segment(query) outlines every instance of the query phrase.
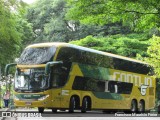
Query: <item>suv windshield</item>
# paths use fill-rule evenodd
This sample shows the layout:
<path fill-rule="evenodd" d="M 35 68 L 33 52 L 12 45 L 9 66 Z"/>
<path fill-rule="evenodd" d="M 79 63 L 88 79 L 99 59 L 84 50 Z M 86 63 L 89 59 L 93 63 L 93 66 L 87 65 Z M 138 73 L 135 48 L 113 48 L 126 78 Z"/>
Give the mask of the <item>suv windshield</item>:
<path fill-rule="evenodd" d="M 44 74 L 44 69 L 40 68 L 42 69 L 39 68 L 37 69 L 27 69 L 21 70 L 17 69 L 15 77 L 15 90 L 33 91 L 35 90 L 38 91 L 46 89 L 49 87 L 49 83 L 48 76 L 47 78 Z"/>
<path fill-rule="evenodd" d="M 52 47 L 46 47 L 30 48 L 26 48 L 21 55 L 19 60 L 18 63 L 19 64 L 28 64 L 26 65 L 33 64 L 43 64 L 50 61 L 52 59 L 53 59 L 54 54 L 55 54 L 56 49 L 53 45 Z"/>

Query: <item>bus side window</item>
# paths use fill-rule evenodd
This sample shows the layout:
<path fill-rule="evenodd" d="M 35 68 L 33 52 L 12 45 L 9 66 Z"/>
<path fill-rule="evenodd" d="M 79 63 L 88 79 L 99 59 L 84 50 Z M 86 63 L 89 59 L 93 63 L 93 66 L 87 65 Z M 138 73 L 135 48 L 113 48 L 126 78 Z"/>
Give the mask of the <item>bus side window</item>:
<path fill-rule="evenodd" d="M 109 87 L 108 86 L 109 84 L 108 83 L 110 82 L 106 81 L 105 84 L 105 92 L 109 92 Z"/>
<path fill-rule="evenodd" d="M 108 90 L 112 93 L 118 93 L 118 85 L 116 81 L 109 81 L 108 86 Z"/>
<path fill-rule="evenodd" d="M 103 81 L 98 81 L 97 84 L 97 91 L 100 92 L 104 92 L 105 90 L 105 82 Z"/>
<path fill-rule="evenodd" d="M 65 68 L 61 66 L 56 66 L 58 67 L 53 67 L 51 73 L 50 77 L 51 81 L 52 88 L 53 87 L 61 87 L 65 85 L 67 81 L 68 75 L 67 73 L 66 75 L 66 71 Z"/>
<path fill-rule="evenodd" d="M 85 79 L 83 78 L 84 77 L 76 76 L 72 86 L 73 91 L 74 90 L 84 90 L 85 84 Z"/>
<path fill-rule="evenodd" d="M 113 93 L 115 92 L 115 89 L 114 84 L 110 84 L 109 89 L 110 92 Z"/>
<path fill-rule="evenodd" d="M 121 94 L 123 89 L 122 84 L 124 83 L 120 83 L 116 84 L 118 85 L 118 91 L 117 92 Z"/>

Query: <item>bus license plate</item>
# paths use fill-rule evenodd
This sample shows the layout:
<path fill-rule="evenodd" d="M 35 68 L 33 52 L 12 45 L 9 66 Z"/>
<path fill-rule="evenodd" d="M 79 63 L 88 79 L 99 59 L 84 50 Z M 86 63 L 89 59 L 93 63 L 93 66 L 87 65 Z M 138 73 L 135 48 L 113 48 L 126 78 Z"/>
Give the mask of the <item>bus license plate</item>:
<path fill-rule="evenodd" d="M 26 102 L 26 105 L 31 105 L 33 103 L 30 102 Z"/>

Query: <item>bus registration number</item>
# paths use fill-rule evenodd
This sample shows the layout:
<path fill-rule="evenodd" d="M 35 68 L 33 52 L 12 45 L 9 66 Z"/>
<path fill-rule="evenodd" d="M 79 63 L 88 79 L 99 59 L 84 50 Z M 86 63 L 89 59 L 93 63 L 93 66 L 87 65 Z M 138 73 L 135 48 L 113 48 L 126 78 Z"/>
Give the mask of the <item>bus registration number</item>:
<path fill-rule="evenodd" d="M 26 102 L 25 104 L 28 106 L 32 104 L 32 102 Z"/>

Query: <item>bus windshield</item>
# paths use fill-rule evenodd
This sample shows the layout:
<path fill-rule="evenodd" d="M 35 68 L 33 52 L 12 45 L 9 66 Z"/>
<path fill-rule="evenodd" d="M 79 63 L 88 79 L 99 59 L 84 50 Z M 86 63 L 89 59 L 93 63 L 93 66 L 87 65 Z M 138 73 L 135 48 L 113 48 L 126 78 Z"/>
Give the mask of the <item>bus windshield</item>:
<path fill-rule="evenodd" d="M 46 89 L 49 87 L 49 78 L 44 75 L 44 69 L 40 68 L 36 69 L 29 69 L 19 70 L 18 68 L 15 76 L 15 90 L 31 91 L 38 91 Z"/>
<path fill-rule="evenodd" d="M 43 64 L 50 61 L 52 59 L 53 59 L 54 54 L 55 54 L 56 49 L 53 45 L 52 47 L 46 47 L 30 48 L 26 48 L 21 55 L 19 59 L 18 64 L 24 64 L 28 65 L 31 64 L 29 65 L 34 64 Z"/>

